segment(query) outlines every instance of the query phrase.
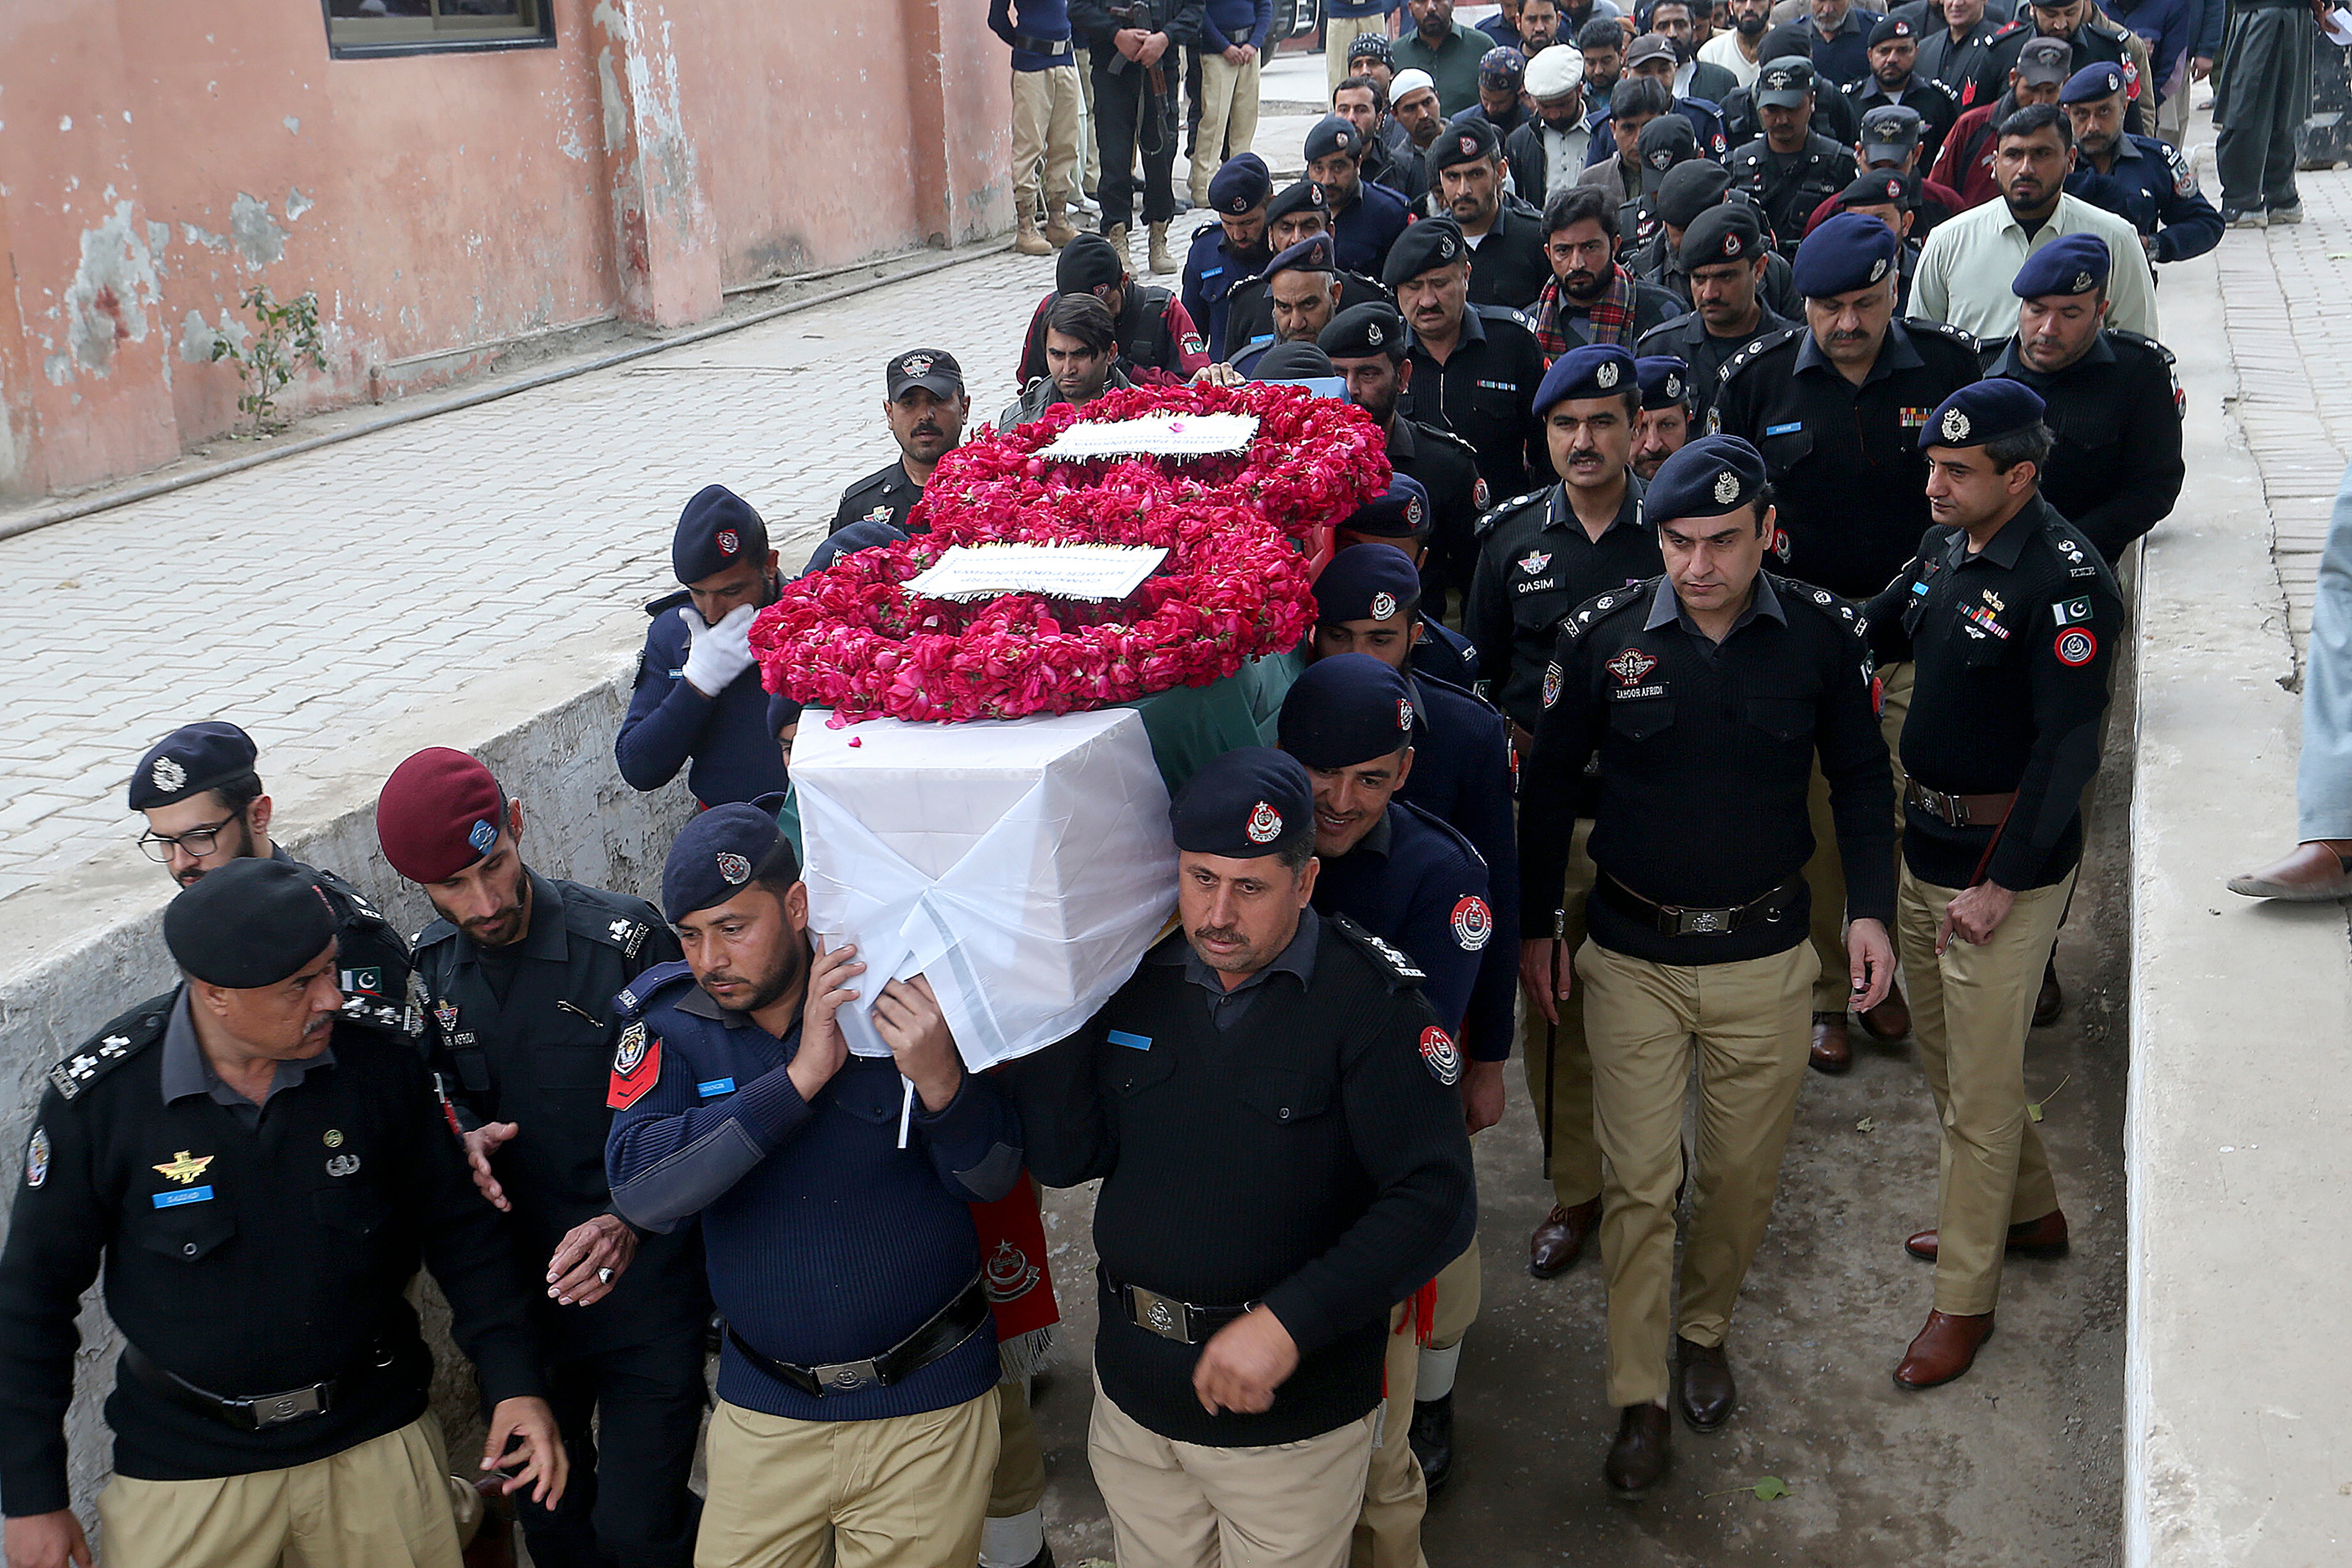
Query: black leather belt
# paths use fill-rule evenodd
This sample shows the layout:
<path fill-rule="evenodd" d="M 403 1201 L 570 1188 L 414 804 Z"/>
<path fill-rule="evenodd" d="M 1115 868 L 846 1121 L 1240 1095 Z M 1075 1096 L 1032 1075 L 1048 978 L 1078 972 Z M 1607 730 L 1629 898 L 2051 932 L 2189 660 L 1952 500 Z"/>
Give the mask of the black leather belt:
<path fill-rule="evenodd" d="M 1612 901 L 1626 905 L 1664 936 L 1728 935 L 1759 922 L 1778 921 L 1805 886 L 1801 877 L 1791 879 L 1756 900 L 1738 907 L 1699 908 L 1658 903 L 1637 893 L 1613 877 L 1603 873 L 1601 879 L 1612 892 Z"/>
<path fill-rule="evenodd" d="M 2003 822 L 2015 803 L 2016 792 L 1983 795 L 1961 795 L 1935 791 L 1906 778 L 1904 797 L 1906 806 L 1913 806 L 1953 827 L 1994 826 Z"/>
<path fill-rule="evenodd" d="M 977 1276 L 966 1288 L 898 1343 L 877 1356 L 860 1361 L 804 1366 L 774 1360 L 751 1345 L 730 1324 L 727 1336 L 739 1352 L 756 1369 L 811 1396 L 819 1397 L 895 1384 L 951 1352 L 992 1317 L 982 1279 Z"/>
<path fill-rule="evenodd" d="M 1030 53 L 1048 57 L 1070 52 L 1072 46 L 1071 38 L 1046 39 L 1016 33 L 1013 41 L 1013 47 Z"/>
<path fill-rule="evenodd" d="M 242 1430 L 256 1431 L 320 1416 L 335 1408 L 338 1395 L 357 1381 L 357 1372 L 294 1389 L 259 1395 L 226 1395 L 213 1393 L 163 1368 L 127 1342 L 121 1363 L 143 1384 L 169 1401 Z M 372 1364 L 364 1370 L 381 1370 L 393 1364 L 393 1351 L 380 1343 L 372 1351 Z"/>
<path fill-rule="evenodd" d="M 1248 1313 L 1252 1306 L 1213 1307 L 1190 1303 L 1136 1286 L 1118 1283 L 1098 1263 L 1097 1272 L 1101 1286 L 1119 1302 L 1122 1315 L 1139 1327 L 1165 1339 L 1188 1345 L 1202 1343 L 1223 1327 Z"/>

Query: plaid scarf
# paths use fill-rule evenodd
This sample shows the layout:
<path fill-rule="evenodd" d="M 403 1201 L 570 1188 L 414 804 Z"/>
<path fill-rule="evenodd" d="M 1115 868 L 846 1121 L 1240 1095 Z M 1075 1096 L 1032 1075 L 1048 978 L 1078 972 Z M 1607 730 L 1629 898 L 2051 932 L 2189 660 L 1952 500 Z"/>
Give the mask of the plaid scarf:
<path fill-rule="evenodd" d="M 1591 333 L 1588 339 L 1574 338 L 1561 330 L 1562 305 L 1560 285 L 1557 278 L 1547 284 L 1538 301 L 1535 324 L 1539 345 L 1548 357 L 1555 357 L 1584 342 L 1624 345 L 1632 338 L 1634 320 L 1635 280 L 1622 265 L 1612 264 L 1612 277 L 1601 296 L 1584 313 Z"/>

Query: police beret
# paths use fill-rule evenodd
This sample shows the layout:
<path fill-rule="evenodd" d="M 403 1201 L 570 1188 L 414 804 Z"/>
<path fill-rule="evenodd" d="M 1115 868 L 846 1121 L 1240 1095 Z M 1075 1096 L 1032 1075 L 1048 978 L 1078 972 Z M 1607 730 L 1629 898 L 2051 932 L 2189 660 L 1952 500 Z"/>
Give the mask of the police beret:
<path fill-rule="evenodd" d="M 249 990 L 277 984 L 320 956 L 335 937 L 335 920 L 310 871 L 292 862 L 253 857 L 237 859 L 205 876 L 173 899 L 164 914 L 164 938 L 174 963 L 191 978 L 228 989 Z"/>
<path fill-rule="evenodd" d="M 1481 86 L 1492 89 L 1517 89 L 1523 83 L 1528 61 L 1519 49 L 1507 46 L 1501 46 L 1487 50 L 1479 60 L 1479 78 Z"/>
<path fill-rule="evenodd" d="M 1334 245 L 1329 234 L 1317 234 L 1290 246 L 1276 255 L 1260 275 L 1268 279 L 1279 273 L 1286 271 L 1329 273 L 1336 269 Z"/>
<path fill-rule="evenodd" d="M 490 771 L 474 757 L 448 748 L 434 747 L 415 753 L 395 768 L 379 793 L 376 824 L 379 841 L 386 861 L 406 880 L 426 885 L 449 879 L 483 859 L 496 846 L 507 816 L 505 798 Z"/>
<path fill-rule="evenodd" d="M 1172 836 L 1179 851 L 1238 858 L 1263 858 L 1313 837 L 1312 784 L 1298 760 L 1272 747 L 1240 747 L 1211 758 L 1177 793 L 1169 809 Z"/>
<path fill-rule="evenodd" d="M 1679 113 L 1656 115 L 1642 126 L 1637 137 L 1637 155 L 1641 164 L 1643 193 L 1654 195 L 1670 170 L 1699 156 L 1696 133 L 1688 120 Z"/>
<path fill-rule="evenodd" d="M 1310 210 L 1328 216 L 1328 199 L 1321 187 L 1303 177 L 1273 197 L 1268 204 L 1266 216 L 1269 225 L 1296 212 Z"/>
<path fill-rule="evenodd" d="M 1874 48 L 1884 43 L 1898 39 L 1916 39 L 1917 36 L 1916 27 L 1907 19 L 1891 15 L 1883 17 L 1871 28 L 1865 47 Z"/>
<path fill-rule="evenodd" d="M 1314 343 L 1304 342 L 1276 342 L 1259 356 L 1248 378 L 1256 382 L 1289 382 L 1336 378 L 1339 374 L 1327 355 Z"/>
<path fill-rule="evenodd" d="M 746 560 L 762 563 L 768 549 L 767 531 L 758 513 L 744 500 L 724 486 L 713 484 L 698 492 L 683 508 L 673 539 L 673 571 L 680 583 L 691 584 Z"/>
<path fill-rule="evenodd" d="M 1636 37 L 1626 47 L 1623 61 L 1624 68 L 1630 72 L 1637 66 L 1653 59 L 1679 60 L 1672 40 L 1659 33 L 1652 32 Z"/>
<path fill-rule="evenodd" d="M 1389 96 L 1391 108 L 1412 92 L 1425 89 L 1434 92 L 1433 79 L 1426 71 L 1417 68 L 1408 68 L 1395 73 L 1389 85 Z"/>
<path fill-rule="evenodd" d="M 1961 387 L 1938 405 L 1917 438 L 1919 448 L 1975 447 L 2034 427 L 2043 419 L 2046 404 L 2031 387 L 2008 377 L 1992 377 Z"/>
<path fill-rule="evenodd" d="M 1827 298 L 1863 289 L 1887 277 L 1894 268 L 1898 241 L 1893 232 L 1881 221 L 1865 214 L 1842 212 L 1832 216 L 1802 240 L 1793 264 L 1793 284 L 1799 295 L 1811 299 Z"/>
<path fill-rule="evenodd" d="M 1687 228 L 1702 211 L 1720 204 L 1733 179 L 1727 168 L 1709 159 L 1694 159 L 1675 165 L 1664 177 L 1656 193 L 1653 209 L 1663 223 L 1678 229 Z"/>
<path fill-rule="evenodd" d="M 1339 530 L 1370 537 L 1409 540 L 1423 537 L 1430 531 L 1434 519 L 1425 489 L 1410 475 L 1393 471 L 1385 492 L 1363 503 L 1335 526 Z M 1391 548 L 1388 552 L 1404 560 L 1401 552 Z"/>
<path fill-rule="evenodd" d="M 800 574 L 803 576 L 830 567 L 843 555 L 902 542 L 911 536 L 908 531 L 884 519 L 864 520 L 848 525 L 817 543 Z"/>
<path fill-rule="evenodd" d="M 1865 163 L 1901 162 L 1925 135 L 1925 118 L 1916 110 L 1902 104 L 1880 104 L 1872 108 L 1862 116 L 1859 139 L 1865 155 Z"/>
<path fill-rule="evenodd" d="M 2062 86 L 2059 100 L 2063 106 L 2092 102 L 2123 91 L 2125 80 L 2120 66 L 2108 62 L 2095 62 L 2074 73 Z"/>
<path fill-rule="evenodd" d="M 1432 179 L 1444 169 L 1496 155 L 1501 142 L 1493 123 L 1478 115 L 1445 125 L 1424 153 L 1424 162 Z"/>
<path fill-rule="evenodd" d="M 1266 201 L 1272 191 L 1272 180 L 1266 163 L 1255 153 L 1243 153 L 1225 162 L 1213 175 L 1209 185 L 1209 205 L 1218 213 L 1230 216 L 1244 214 Z"/>
<path fill-rule="evenodd" d="M 1343 154 L 1361 158 L 1363 141 L 1361 133 L 1352 121 L 1336 113 L 1326 115 L 1309 129 L 1304 146 L 1304 157 L 1308 163 L 1335 154 Z"/>
<path fill-rule="evenodd" d="M 661 892 L 665 918 L 675 924 L 692 912 L 729 901 L 757 879 L 799 879 L 798 858 L 772 816 L 753 804 L 730 803 L 705 811 L 689 821 L 674 843 L 664 868 Z"/>
<path fill-rule="evenodd" d="M 1277 721 L 1281 749 L 1311 769 L 1343 769 L 1392 755 L 1411 742 L 1415 713 L 1403 672 L 1370 654 L 1344 653 L 1316 661 L 1292 684 L 1283 701 Z"/>
<path fill-rule="evenodd" d="M 1370 58 L 1385 63 L 1391 62 L 1392 55 L 1389 40 L 1379 34 L 1360 34 L 1350 44 L 1347 52 L 1347 59 L 1350 64 L 1361 58 Z"/>
<path fill-rule="evenodd" d="M 898 353 L 886 366 L 886 389 L 888 398 L 895 402 L 911 386 L 921 386 L 941 399 L 963 395 L 964 384 L 960 364 L 947 350 L 919 349 Z"/>
<path fill-rule="evenodd" d="M 1118 286 L 1129 274 L 1125 258 L 1102 235 L 1084 232 L 1067 242 L 1057 260 L 1055 273 L 1056 291 L 1065 294 L 1086 294 L 1098 288 Z"/>
<path fill-rule="evenodd" d="M 1376 354 L 1387 356 L 1392 363 L 1403 360 L 1406 353 L 1406 324 L 1399 310 L 1385 302 L 1375 300 L 1353 305 L 1339 312 L 1318 335 L 1318 345 L 1330 358 L 1367 358 Z"/>
<path fill-rule="evenodd" d="M 1729 513 L 1756 500 L 1767 482 L 1767 468 L 1756 447 L 1737 437 L 1712 434 L 1694 439 L 1667 458 L 1655 473 L 1643 497 L 1643 516 L 1654 523 Z"/>
<path fill-rule="evenodd" d="M 254 773 L 257 752 L 255 744 L 241 728 L 223 721 L 206 721 L 181 727 L 157 743 L 141 758 L 129 783 L 128 804 L 131 810 L 145 810 L 174 804 Z"/>
<path fill-rule="evenodd" d="M 779 735 L 785 727 L 799 722 L 803 704 L 785 693 L 774 693 L 770 696 L 767 708 L 767 731 L 772 737 Z"/>
<path fill-rule="evenodd" d="M 1580 89 L 1583 80 L 1583 58 L 1580 52 L 1570 44 L 1556 44 L 1538 52 L 1529 61 L 1527 69 L 1525 86 L 1529 95 L 1539 100 L 1551 100 L 1568 97 Z"/>
<path fill-rule="evenodd" d="M 1640 394 L 1633 356 L 1624 348 L 1612 344 L 1585 344 L 1570 349 L 1554 361 L 1535 395 L 1533 412 L 1538 421 L 1555 405 L 1562 401 Z"/>
<path fill-rule="evenodd" d="M 1765 253 L 1762 223 L 1753 208 L 1744 203 L 1721 204 L 1706 208 L 1683 226 L 1682 239 L 1675 254 L 1682 270 L 1686 274 L 1701 267 L 1727 262 L 1749 262 Z"/>
<path fill-rule="evenodd" d="M 1336 552 L 1315 581 L 1314 591 L 1318 624 L 1337 624 L 1362 620 L 1383 620 L 1417 608 L 1423 590 L 1418 570 L 1404 552 L 1385 543 L 1358 543 Z"/>
<path fill-rule="evenodd" d="M 2065 82 L 2072 69 L 2072 50 L 2066 39 L 2037 36 L 2028 40 L 2021 48 L 2014 68 L 2024 82 L 2034 85 Z"/>
<path fill-rule="evenodd" d="M 1810 60 L 1802 56 L 1787 56 L 1767 61 L 1754 84 L 1754 100 L 1759 107 L 1796 107 L 1815 87 L 1815 76 Z"/>
<path fill-rule="evenodd" d="M 2012 281 L 2012 292 L 2021 299 L 2087 293 L 2106 284 L 2113 258 L 2105 242 L 2095 233 L 2078 232 L 2059 237 L 2029 256 Z"/>
<path fill-rule="evenodd" d="M 1382 267 L 1381 281 L 1391 289 L 1431 270 L 1465 259 L 1468 250 L 1460 226 L 1448 216 L 1414 221 L 1392 244 Z M 1441 146 L 1450 138 L 1442 135 Z"/>
<path fill-rule="evenodd" d="M 1673 355 L 1638 357 L 1635 362 L 1636 378 L 1641 390 L 1643 405 L 1645 409 L 1662 407 L 1671 404 L 1687 404 L 1691 388 L 1689 367 L 1682 358 Z"/>
<path fill-rule="evenodd" d="M 1893 168 L 1882 168 L 1860 174 L 1841 192 L 1837 199 L 1841 211 L 1856 206 L 1893 205 L 1908 211 L 1916 198 L 1916 181 L 1913 176 Z"/>

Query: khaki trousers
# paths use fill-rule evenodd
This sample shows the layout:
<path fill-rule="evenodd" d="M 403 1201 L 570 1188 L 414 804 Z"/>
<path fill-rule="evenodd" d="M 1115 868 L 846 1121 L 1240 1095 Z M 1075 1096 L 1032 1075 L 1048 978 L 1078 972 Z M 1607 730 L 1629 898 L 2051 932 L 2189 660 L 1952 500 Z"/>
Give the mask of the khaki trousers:
<path fill-rule="evenodd" d="M 2057 885 L 2022 891 L 1988 944 L 1975 946 L 1955 937 L 1940 957 L 1934 948 L 1943 910 L 1959 890 L 1918 881 L 1906 867 L 1899 881 L 1897 939 L 1921 1065 L 1937 1105 L 1941 1128 L 1935 1308 L 1948 1314 L 1990 1313 L 1997 1302 L 2008 1226 L 2045 1216 L 2059 1206 L 2047 1155 L 2027 1112 L 2023 1068 L 2025 1045 L 2042 975 L 2074 879 L 2073 871 Z"/>
<path fill-rule="evenodd" d="M 322 1459 L 286 1468 L 221 1479 L 164 1481 L 113 1477 L 97 1502 L 107 1568 L 458 1568 L 461 1560 L 447 1480 L 448 1468 L 438 1424 L 429 1414 L 416 1422 Z"/>
<path fill-rule="evenodd" d="M 1626 957 L 1587 941 L 1576 955 L 1593 1064 L 1597 1126 L 1608 1173 L 1600 1236 L 1608 1287 L 1608 1403 L 1620 1407 L 1665 1399 L 1669 1389 L 1669 1330 L 1703 1346 L 1723 1343 L 1739 1289 L 1768 1221 L 1809 1047 L 1809 1001 L 1817 963 L 1808 944 L 1761 959 L 1702 965 L 1670 965 Z M 1675 1275 L 1675 1189 L 1685 1174 L 1681 1128 L 1695 1048 L 1699 1081 L 1695 1176 L 1676 1314 L 1670 1298 Z"/>
<path fill-rule="evenodd" d="M 1088 1436 L 1089 1460 L 1113 1528 L 1116 1560 L 1120 1568 L 1338 1568 L 1348 1560 L 1351 1525 L 1362 1509 L 1377 1412 L 1307 1440 L 1276 1446 L 1223 1448 L 1172 1442 L 1139 1425 L 1104 1394 L 1097 1377 Z"/>
<path fill-rule="evenodd" d="M 1324 53 L 1327 68 L 1327 102 L 1340 82 L 1347 79 L 1347 63 L 1349 48 L 1357 37 L 1369 34 L 1385 37 L 1388 29 L 1386 16 L 1377 15 L 1364 17 L 1327 17 L 1325 21 L 1325 39 Z"/>
<path fill-rule="evenodd" d="M 1826 779 L 1816 759 L 1809 791 L 1809 814 L 1816 847 L 1802 873 L 1811 891 L 1811 941 L 1821 963 L 1813 991 L 1811 1011 L 1844 1015 L 1851 1001 L 1851 964 L 1844 940 L 1846 889 Z M 1906 778 L 1899 761 L 1899 740 L 1911 701 L 1914 671 L 1910 662 L 1899 662 L 1880 667 L 1884 693 L 1880 727 L 1892 763 L 1898 856 L 1905 818 L 1902 796 Z"/>
<path fill-rule="evenodd" d="M 988 1519 L 1013 1519 L 1039 1506 L 1046 1485 L 1041 1446 L 1031 1405 L 1028 1378 L 1003 1380 L 997 1386 L 1000 1447 L 985 1512 Z"/>
<path fill-rule="evenodd" d="M 1255 49 L 1246 62 L 1237 67 L 1204 46 L 1200 53 L 1201 75 L 1200 119 L 1194 142 L 1190 180 L 1192 199 L 1196 205 L 1206 205 L 1209 181 L 1223 162 L 1223 149 L 1230 142 L 1235 154 L 1250 151 L 1256 132 L 1259 109 L 1260 65 Z"/>
<path fill-rule="evenodd" d="M 1552 1151 L 1548 1173 L 1559 1205 L 1571 1208 L 1598 1197 L 1601 1190 L 1601 1160 L 1593 1128 L 1593 1080 L 1582 1006 L 1574 1000 L 1560 1005 L 1550 1065 Z M 1585 903 L 1597 874 L 1589 854 L 1590 819 L 1576 823 L 1563 895 L 1567 918 L 1560 963 L 1566 969 L 1586 937 Z M 1539 1129 L 1544 1116 L 1547 1023 L 1522 994 L 1519 1053 Z M 1522 937 L 1538 939 L 1550 933 L 1534 928 L 1540 917 L 1530 914 Z"/>
<path fill-rule="evenodd" d="M 710 1415 L 706 1444 L 708 1493 L 695 1553 L 696 1568 L 856 1568 L 868 1564 L 905 1568 L 971 1568 L 977 1560 L 992 1475 L 999 1452 L 1000 1398 L 993 1389 L 971 1402 L 918 1415 L 862 1421 L 806 1422 L 772 1415 L 719 1401 Z"/>
<path fill-rule="evenodd" d="M 1041 214 L 1045 221 L 1066 221 L 1066 209 L 1073 195 L 1078 168 L 1081 103 L 1079 74 L 1075 67 L 1064 66 L 1032 71 L 1014 71 L 1012 76 L 1013 120 L 1012 167 L 1016 216 L 1028 217 Z"/>
<path fill-rule="evenodd" d="M 1384 1394 L 1378 1439 L 1370 1454 L 1361 1509 L 1353 1530 L 1347 1560 L 1350 1568 L 1427 1568 L 1419 1536 L 1428 1500 L 1424 1477 L 1409 1441 L 1421 1348 L 1412 1323 L 1410 1300 L 1391 1310 L 1384 1366 Z"/>

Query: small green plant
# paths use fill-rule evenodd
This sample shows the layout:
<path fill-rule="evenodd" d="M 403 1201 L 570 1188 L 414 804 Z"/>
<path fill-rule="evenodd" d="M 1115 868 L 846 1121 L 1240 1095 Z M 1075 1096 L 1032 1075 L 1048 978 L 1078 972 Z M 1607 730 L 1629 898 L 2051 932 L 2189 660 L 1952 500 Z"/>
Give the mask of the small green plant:
<path fill-rule="evenodd" d="M 257 328 L 241 344 L 226 334 L 215 335 L 211 356 L 214 362 L 226 360 L 236 366 L 245 389 L 237 399 L 237 408 L 251 420 L 248 435 L 256 439 L 281 426 L 274 418 L 276 397 L 305 365 L 322 373 L 325 369 L 316 294 L 309 289 L 290 300 L 277 300 L 266 284 L 257 284 L 244 294 L 241 306 L 254 316 Z"/>

